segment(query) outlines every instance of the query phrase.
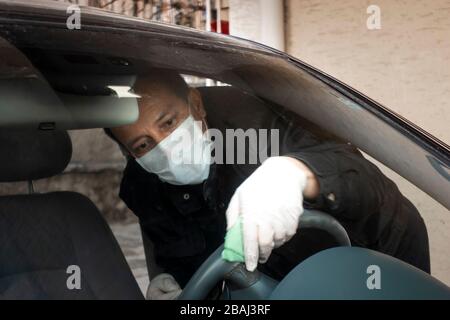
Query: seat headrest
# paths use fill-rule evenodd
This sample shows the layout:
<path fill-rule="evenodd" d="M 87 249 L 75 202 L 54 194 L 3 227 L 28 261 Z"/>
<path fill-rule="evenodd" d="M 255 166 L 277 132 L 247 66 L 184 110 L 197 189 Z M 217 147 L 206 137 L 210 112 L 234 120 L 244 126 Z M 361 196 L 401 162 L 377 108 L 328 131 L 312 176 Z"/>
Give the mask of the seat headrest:
<path fill-rule="evenodd" d="M 24 128 L 6 128 L 0 128 L 0 182 L 6 182 L 32 180 L 49 177 L 60 173 L 65 169 L 71 158 L 72 152 L 72 146 L 70 138 L 66 131 L 50 130 L 43 130 Z"/>

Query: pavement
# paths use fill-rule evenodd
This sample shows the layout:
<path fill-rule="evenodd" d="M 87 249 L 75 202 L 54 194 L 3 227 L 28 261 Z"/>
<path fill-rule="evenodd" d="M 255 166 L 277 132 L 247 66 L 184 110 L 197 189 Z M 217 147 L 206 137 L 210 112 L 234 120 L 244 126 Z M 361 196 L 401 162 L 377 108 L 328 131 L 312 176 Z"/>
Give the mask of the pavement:
<path fill-rule="evenodd" d="M 114 222 L 110 224 L 110 226 L 121 248 L 142 292 L 145 296 L 149 282 L 148 272 L 146 262 L 142 238 L 140 228 L 138 222 L 133 221 L 131 222 Z"/>

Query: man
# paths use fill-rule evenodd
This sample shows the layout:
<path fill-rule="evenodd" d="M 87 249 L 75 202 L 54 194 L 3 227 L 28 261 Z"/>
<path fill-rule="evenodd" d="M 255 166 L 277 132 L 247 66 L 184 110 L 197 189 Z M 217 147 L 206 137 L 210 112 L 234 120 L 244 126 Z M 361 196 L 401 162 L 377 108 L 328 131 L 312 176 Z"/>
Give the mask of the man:
<path fill-rule="evenodd" d="M 325 232 L 306 230 L 297 233 L 298 223 L 304 207 L 318 209 L 333 215 L 346 228 L 353 245 L 370 248 L 396 257 L 429 272 L 430 268 L 427 232 L 423 221 L 416 209 L 399 191 L 393 182 L 388 179 L 352 146 L 323 133 L 313 125 L 284 109 L 229 87 L 202 89 L 189 88 L 181 77 L 173 71 L 155 70 L 150 74 L 138 77 L 133 90 L 139 95 L 139 119 L 133 124 L 104 130 L 118 143 L 128 158 L 121 185 L 120 196 L 131 210 L 138 216 L 143 231 L 154 244 L 156 262 L 166 272 L 152 280 L 149 289 L 150 299 L 174 299 L 198 267 L 223 241 L 225 232 L 242 222 L 246 269 L 253 271 L 256 267 L 279 280 L 306 257 L 333 243 Z M 199 163 L 183 163 L 171 157 L 177 147 L 173 136 L 183 135 L 182 130 L 197 128 L 197 136 L 183 148 L 205 147 L 208 143 L 207 129 L 216 129 L 223 133 L 227 129 L 264 129 L 279 130 L 279 156 L 272 156 L 260 164 L 208 163 L 208 151 Z M 237 151 L 224 148 L 224 154 Z M 274 147 L 269 143 L 268 150 Z"/>

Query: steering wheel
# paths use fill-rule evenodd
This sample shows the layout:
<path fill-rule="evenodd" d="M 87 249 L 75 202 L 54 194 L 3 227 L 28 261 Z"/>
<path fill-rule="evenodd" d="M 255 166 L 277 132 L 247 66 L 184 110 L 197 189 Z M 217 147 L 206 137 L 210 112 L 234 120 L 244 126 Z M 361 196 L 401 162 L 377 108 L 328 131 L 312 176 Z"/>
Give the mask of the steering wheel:
<path fill-rule="evenodd" d="M 223 250 L 223 245 L 216 249 L 196 272 L 189 281 L 178 298 L 180 300 L 200 300 L 205 299 L 208 294 L 220 281 L 225 280 L 229 281 L 233 286 L 240 289 L 236 291 L 238 295 L 234 298 L 253 299 L 263 299 L 269 296 L 278 283 L 277 281 L 257 271 L 251 272 L 247 271 L 242 263 L 234 262 L 235 263 L 228 262 L 222 259 L 221 254 Z M 322 230 L 328 232 L 336 241 L 341 246 L 350 246 L 350 240 L 347 233 L 341 224 L 333 217 L 325 213 L 315 210 L 305 210 L 301 216 L 299 222 L 299 229 L 306 228 L 313 228 Z"/>

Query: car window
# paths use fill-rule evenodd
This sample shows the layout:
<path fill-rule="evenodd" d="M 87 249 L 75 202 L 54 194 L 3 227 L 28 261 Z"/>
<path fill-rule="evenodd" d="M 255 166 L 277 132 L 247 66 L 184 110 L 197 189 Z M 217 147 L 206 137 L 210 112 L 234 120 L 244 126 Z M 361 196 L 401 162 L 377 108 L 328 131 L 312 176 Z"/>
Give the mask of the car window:
<path fill-rule="evenodd" d="M 352 175 L 356 172 L 366 172 L 367 165 L 357 157 L 358 168 L 352 167 L 352 162 L 360 150 L 375 159 L 373 163 L 386 165 L 449 208 L 449 152 L 445 144 L 413 127 L 401 122 L 387 110 L 323 74 L 288 57 L 257 46 L 218 38 L 211 39 L 201 34 L 167 34 L 144 28 L 134 32 L 124 29 L 104 26 L 88 25 L 81 31 L 73 32 L 58 24 L 50 26 L 41 24 L 11 25 L 6 23 L 0 32 L 5 44 L 1 49 L 14 48 L 24 57 L 24 63 L 39 73 L 39 84 L 53 100 L 51 110 L 62 112 L 58 117 L 47 109 L 27 122 L 31 125 L 52 125 L 66 129 L 97 129 L 97 131 L 71 132 L 76 145 L 83 146 L 83 138 L 95 132 L 97 137 L 103 132 L 97 128 L 115 127 L 134 123 L 138 118 L 138 107 L 141 100 L 154 92 L 136 89 L 136 84 L 154 70 L 167 70 L 180 74 L 189 86 L 197 89 L 205 102 L 209 102 L 205 109 L 214 128 L 224 131 L 228 129 L 251 129 L 258 125 L 264 128 L 278 129 L 279 154 L 298 146 L 303 161 L 314 167 L 314 171 L 332 186 L 340 185 L 339 174 Z M 90 146 L 90 155 L 74 155 L 79 162 L 72 162 L 71 169 L 76 171 L 83 159 L 98 153 L 100 163 L 104 165 L 112 158 L 115 166 L 121 170 L 126 165 L 126 157 L 132 148 L 103 150 L 99 146 L 107 140 L 94 138 L 97 143 Z M 331 191 L 323 195 L 330 207 L 341 196 Z M 360 239 L 361 245 L 376 246 L 374 239 Z M 371 192 L 370 174 L 363 178 L 363 185 Z M 354 200 L 358 190 L 350 189 L 346 199 Z M 12 92 L 2 78 L 2 94 Z M 8 65 L 2 64 L 0 74 L 8 74 Z M 344 218 L 350 226 L 355 216 L 349 216 Z M 48 99 L 42 92 L 36 89 L 38 97 Z M 396 186 L 383 180 L 394 192 Z M 39 119 L 39 115 L 50 116 L 50 120 Z M 262 139 L 272 142 L 270 133 Z M 18 78 L 23 82 L 26 76 L 18 73 Z M 2 112 L 11 106 L 2 104 Z M 28 108 L 36 102 L 34 98 Z M 16 95 L 18 101 L 22 96 Z"/>

